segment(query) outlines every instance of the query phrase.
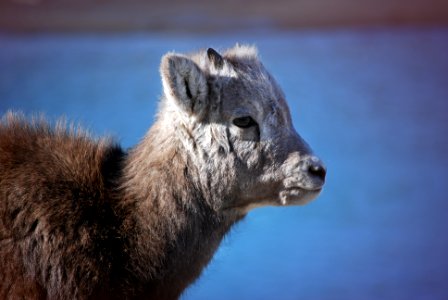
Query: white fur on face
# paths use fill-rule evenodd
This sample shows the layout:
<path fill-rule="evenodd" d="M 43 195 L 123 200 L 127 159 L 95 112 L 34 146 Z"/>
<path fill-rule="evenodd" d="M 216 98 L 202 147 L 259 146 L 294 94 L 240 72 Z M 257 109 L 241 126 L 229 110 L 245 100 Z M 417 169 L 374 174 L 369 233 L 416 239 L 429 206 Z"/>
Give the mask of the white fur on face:
<path fill-rule="evenodd" d="M 247 208 L 269 205 L 303 204 L 316 197 L 324 182 L 312 178 L 309 172 L 309 164 L 315 159 L 307 145 L 296 132 L 292 125 L 290 113 L 282 91 L 258 59 L 256 47 L 238 45 L 224 52 L 222 64 L 216 65 L 204 51 L 187 57 L 174 54 L 166 55 L 162 61 L 161 70 L 166 103 L 165 110 L 161 114 L 171 114 L 177 130 L 176 134 L 190 157 L 200 170 L 200 182 L 217 203 L 216 207 L 236 207 L 247 212 Z M 233 124 L 234 118 L 250 117 L 258 124 L 249 128 L 241 128 Z"/>

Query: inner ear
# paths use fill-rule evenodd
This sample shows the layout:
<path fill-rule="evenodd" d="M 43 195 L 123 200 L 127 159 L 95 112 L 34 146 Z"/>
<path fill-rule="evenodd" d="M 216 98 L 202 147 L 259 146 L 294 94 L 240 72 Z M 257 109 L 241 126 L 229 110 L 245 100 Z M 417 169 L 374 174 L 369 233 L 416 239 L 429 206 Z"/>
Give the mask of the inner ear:
<path fill-rule="evenodd" d="M 189 87 L 188 82 L 185 78 L 184 83 L 187 97 L 191 99 L 193 98 L 193 96 Z"/>
<path fill-rule="evenodd" d="M 175 54 L 168 54 L 163 57 L 162 60 L 160 69 L 165 95 L 168 99 L 175 102 L 178 107 L 189 114 L 193 114 L 201 117 L 207 111 L 208 101 L 208 88 L 206 76 L 193 60 L 187 57 Z"/>

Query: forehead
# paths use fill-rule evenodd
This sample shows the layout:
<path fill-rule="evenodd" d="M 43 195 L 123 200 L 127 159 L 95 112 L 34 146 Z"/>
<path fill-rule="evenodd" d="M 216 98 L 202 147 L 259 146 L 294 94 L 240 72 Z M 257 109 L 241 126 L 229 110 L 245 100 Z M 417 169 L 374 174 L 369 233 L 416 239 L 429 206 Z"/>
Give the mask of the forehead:
<path fill-rule="evenodd" d="M 270 114 L 278 114 L 288 110 L 285 102 L 283 93 L 273 78 L 258 60 L 254 60 L 242 61 L 231 58 L 227 60 L 232 66 L 234 72 L 232 77 L 221 77 L 221 94 L 224 111 L 232 114 L 256 113 L 260 118 Z"/>

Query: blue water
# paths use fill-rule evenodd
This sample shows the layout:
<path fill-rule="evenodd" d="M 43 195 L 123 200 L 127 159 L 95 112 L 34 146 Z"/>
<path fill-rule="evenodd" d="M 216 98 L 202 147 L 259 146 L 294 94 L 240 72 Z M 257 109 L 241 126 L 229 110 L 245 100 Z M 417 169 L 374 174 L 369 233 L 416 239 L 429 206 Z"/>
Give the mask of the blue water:
<path fill-rule="evenodd" d="M 70 120 L 82 123 L 97 135 L 112 135 L 128 148 L 136 143 L 153 121 L 161 88 L 158 72 L 159 57 L 168 51 L 190 51 L 203 47 L 225 48 L 237 42 L 257 44 L 263 60 L 282 86 L 288 98 L 296 128 L 327 164 L 329 172 L 326 188 L 319 199 L 304 207 L 254 209 L 226 238 L 203 276 L 183 295 L 184 299 L 448 299 L 448 198 L 445 194 L 448 181 L 448 28 L 380 29 L 280 32 L 272 31 L 231 34 L 195 35 L 130 34 L 126 35 L 76 35 L 0 36 L 0 114 L 10 109 L 23 111 L 28 114 L 42 112 L 52 120 L 64 114 Z"/>

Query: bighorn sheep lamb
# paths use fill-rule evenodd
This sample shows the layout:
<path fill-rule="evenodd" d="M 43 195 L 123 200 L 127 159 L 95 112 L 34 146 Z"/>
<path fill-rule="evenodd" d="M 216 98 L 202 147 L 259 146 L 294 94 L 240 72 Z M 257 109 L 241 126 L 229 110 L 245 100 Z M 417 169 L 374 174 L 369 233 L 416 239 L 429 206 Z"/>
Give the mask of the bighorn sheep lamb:
<path fill-rule="evenodd" d="M 252 208 L 267 205 L 293 205 L 306 203 L 318 195 L 324 184 L 326 169 L 294 129 L 284 94 L 260 61 L 254 47 L 237 45 L 221 54 L 210 48 L 190 55 L 168 53 L 162 59 L 160 68 L 164 91 L 155 123 L 140 143 L 127 153 L 108 139 L 94 140 L 80 130 L 68 129 L 63 124 L 53 128 L 42 120 L 26 121 L 22 115 L 7 113 L 0 123 L 0 299 L 176 299 L 200 274 L 230 228 Z"/>

